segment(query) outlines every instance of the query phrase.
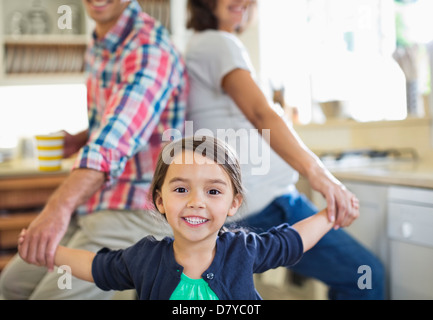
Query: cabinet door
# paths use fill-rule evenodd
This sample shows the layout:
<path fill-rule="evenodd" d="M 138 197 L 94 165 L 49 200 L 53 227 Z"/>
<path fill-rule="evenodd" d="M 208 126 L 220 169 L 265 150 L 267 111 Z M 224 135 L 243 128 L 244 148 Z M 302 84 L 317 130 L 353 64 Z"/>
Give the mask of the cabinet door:
<path fill-rule="evenodd" d="M 352 225 L 346 228 L 347 232 L 348 232 L 369 249 L 386 264 L 387 262 L 387 249 L 388 251 L 387 228 L 387 196 L 388 188 L 387 186 L 349 182 L 343 182 L 347 188 L 353 192 L 358 198 L 360 202 L 360 216 Z"/>
<path fill-rule="evenodd" d="M 388 186 L 378 185 L 348 181 L 341 181 L 345 186 L 357 196 L 360 202 L 360 215 L 358 219 L 353 222 L 351 226 L 344 229 L 372 252 L 386 265 L 388 260 L 387 255 L 388 247 L 386 217 L 387 213 L 387 200 Z M 326 207 L 326 202 L 319 193 L 313 191 L 311 197 L 312 201 L 320 208 Z"/>
<path fill-rule="evenodd" d="M 432 268 L 433 262 L 433 250 L 429 247 L 411 244 L 400 241 L 391 240 L 390 252 L 392 269 L 390 270 L 391 286 L 391 299 L 433 299 L 433 272 Z"/>

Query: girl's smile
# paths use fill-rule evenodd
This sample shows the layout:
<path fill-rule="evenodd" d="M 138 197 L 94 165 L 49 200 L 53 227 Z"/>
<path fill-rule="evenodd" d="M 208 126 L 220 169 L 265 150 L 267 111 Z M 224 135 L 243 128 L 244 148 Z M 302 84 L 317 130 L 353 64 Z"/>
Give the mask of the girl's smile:
<path fill-rule="evenodd" d="M 202 218 L 202 217 L 193 216 L 191 217 L 183 217 L 184 221 L 189 225 L 192 227 L 197 227 L 209 221 L 209 219 Z"/>

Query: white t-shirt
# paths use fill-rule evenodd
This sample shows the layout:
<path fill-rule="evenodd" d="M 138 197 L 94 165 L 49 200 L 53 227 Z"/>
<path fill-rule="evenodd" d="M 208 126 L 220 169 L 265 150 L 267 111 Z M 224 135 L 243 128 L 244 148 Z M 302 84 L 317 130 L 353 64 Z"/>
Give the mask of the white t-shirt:
<path fill-rule="evenodd" d="M 190 90 L 187 111 L 187 120 L 193 120 L 193 131 L 186 129 L 186 135 L 193 134 L 210 134 L 227 142 L 237 151 L 241 164 L 243 181 L 246 191 L 246 210 L 237 218 L 243 218 L 247 215 L 255 213 L 261 210 L 277 197 L 292 191 L 298 178 L 298 173 L 279 157 L 269 146 L 263 138 L 230 97 L 224 91 L 222 87 L 222 79 L 230 72 L 238 68 L 248 70 L 254 78 L 254 70 L 245 47 L 235 35 L 224 31 L 209 30 L 195 33 L 191 38 L 186 51 L 186 63 L 190 81 Z"/>

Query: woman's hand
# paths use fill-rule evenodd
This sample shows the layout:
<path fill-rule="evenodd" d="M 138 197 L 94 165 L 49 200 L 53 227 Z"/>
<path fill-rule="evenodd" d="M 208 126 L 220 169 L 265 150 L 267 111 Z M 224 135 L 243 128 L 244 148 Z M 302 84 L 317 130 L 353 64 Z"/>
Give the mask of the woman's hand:
<path fill-rule="evenodd" d="M 326 199 L 328 211 L 328 219 L 335 222 L 334 228 L 345 227 L 349 226 L 359 215 L 359 201 L 355 195 L 351 192 L 327 170 L 323 167 L 317 165 L 317 169 L 311 169 L 307 175 L 308 179 L 312 188 L 322 194 L 322 196 Z"/>

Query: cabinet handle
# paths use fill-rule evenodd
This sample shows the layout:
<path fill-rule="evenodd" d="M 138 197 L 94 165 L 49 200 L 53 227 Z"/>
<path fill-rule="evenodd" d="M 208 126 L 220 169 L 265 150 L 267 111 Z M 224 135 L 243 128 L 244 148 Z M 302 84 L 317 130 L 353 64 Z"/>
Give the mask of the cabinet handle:
<path fill-rule="evenodd" d="M 409 222 L 403 222 L 401 226 L 401 232 L 403 237 L 406 238 L 410 238 L 412 236 L 413 228 L 412 224 Z"/>

